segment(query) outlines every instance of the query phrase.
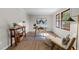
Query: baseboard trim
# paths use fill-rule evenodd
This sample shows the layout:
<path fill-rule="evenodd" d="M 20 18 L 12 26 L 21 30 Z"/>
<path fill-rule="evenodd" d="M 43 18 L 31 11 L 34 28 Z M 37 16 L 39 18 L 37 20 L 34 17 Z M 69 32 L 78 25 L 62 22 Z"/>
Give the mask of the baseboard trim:
<path fill-rule="evenodd" d="M 9 45 L 8 45 L 4 47 L 0 50 L 5 50 L 9 47 L 11 46 Z"/>

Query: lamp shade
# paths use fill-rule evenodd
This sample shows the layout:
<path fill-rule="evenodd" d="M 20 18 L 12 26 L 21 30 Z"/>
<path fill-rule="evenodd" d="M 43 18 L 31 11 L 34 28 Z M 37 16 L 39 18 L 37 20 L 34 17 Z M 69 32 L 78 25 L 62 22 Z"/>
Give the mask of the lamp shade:
<path fill-rule="evenodd" d="M 70 16 L 67 21 L 74 22 L 76 20 L 73 20 Z"/>

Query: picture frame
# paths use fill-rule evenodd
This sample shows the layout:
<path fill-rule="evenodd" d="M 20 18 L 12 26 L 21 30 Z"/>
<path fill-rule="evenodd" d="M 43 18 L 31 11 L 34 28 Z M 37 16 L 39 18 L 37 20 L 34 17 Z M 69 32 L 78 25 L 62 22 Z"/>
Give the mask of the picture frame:
<path fill-rule="evenodd" d="M 45 18 L 37 18 L 36 20 L 36 24 L 43 24 L 47 23 L 47 19 Z"/>

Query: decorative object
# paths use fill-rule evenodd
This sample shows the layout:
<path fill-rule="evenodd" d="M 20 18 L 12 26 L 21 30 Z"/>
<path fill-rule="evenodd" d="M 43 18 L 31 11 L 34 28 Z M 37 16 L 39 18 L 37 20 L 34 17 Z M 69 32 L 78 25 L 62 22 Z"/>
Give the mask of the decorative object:
<path fill-rule="evenodd" d="M 70 40 L 70 34 L 68 35 L 64 38 L 63 37 L 62 43 L 63 45 L 67 45 Z"/>
<path fill-rule="evenodd" d="M 14 28 L 17 24 L 15 23 L 13 23 Z"/>
<path fill-rule="evenodd" d="M 47 19 L 43 18 L 38 18 L 36 21 L 37 24 L 45 24 L 47 21 Z"/>
<path fill-rule="evenodd" d="M 66 45 L 66 38 L 63 38 L 62 43 L 64 45 Z"/>
<path fill-rule="evenodd" d="M 33 24 L 33 26 L 36 26 L 36 24 Z"/>
<path fill-rule="evenodd" d="M 33 24 L 34 27 L 33 28 L 35 29 L 39 27 L 35 24 Z"/>
<path fill-rule="evenodd" d="M 75 22 L 75 20 L 73 20 L 70 16 L 67 21 L 71 22 Z"/>
<path fill-rule="evenodd" d="M 25 21 L 22 22 L 25 23 Z"/>
<path fill-rule="evenodd" d="M 68 18 L 69 20 L 70 14 L 70 9 L 68 9 L 64 11 L 61 13 L 61 27 L 62 29 L 70 31 L 70 22 L 67 22 Z"/>
<path fill-rule="evenodd" d="M 61 27 L 61 22 L 60 17 L 60 13 L 56 15 L 56 27 L 59 28 Z"/>

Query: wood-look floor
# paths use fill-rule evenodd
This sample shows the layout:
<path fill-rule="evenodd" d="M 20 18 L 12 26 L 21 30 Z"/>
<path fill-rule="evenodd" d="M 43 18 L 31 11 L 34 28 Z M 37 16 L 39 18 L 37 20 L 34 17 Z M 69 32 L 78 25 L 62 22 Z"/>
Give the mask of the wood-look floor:
<path fill-rule="evenodd" d="M 44 43 L 45 40 L 47 40 L 46 37 L 39 35 L 33 36 L 36 35 L 32 32 L 28 32 L 30 33 L 27 33 L 26 38 L 25 38 L 19 42 L 17 46 L 10 47 L 6 50 L 49 50 L 51 49 L 47 47 Z"/>

